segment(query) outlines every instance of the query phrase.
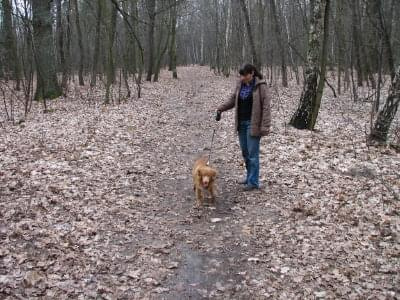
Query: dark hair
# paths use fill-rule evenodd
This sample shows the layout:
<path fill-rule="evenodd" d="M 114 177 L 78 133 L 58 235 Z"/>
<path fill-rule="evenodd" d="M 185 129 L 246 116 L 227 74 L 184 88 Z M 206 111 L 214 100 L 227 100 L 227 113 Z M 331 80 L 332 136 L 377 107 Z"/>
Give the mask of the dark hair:
<path fill-rule="evenodd" d="M 254 65 L 250 64 L 244 64 L 239 70 L 239 74 L 242 75 L 247 75 L 252 73 L 260 79 L 264 78 L 263 77 L 261 73 L 260 73 Z"/>

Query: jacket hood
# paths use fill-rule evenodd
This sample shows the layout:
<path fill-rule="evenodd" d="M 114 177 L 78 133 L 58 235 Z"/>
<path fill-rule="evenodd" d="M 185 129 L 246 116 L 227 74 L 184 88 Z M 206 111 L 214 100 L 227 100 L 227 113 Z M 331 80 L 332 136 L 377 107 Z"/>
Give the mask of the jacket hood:
<path fill-rule="evenodd" d="M 266 81 L 264 79 L 260 79 L 260 78 L 256 76 L 255 79 L 255 86 L 262 84 L 266 84 Z"/>
<path fill-rule="evenodd" d="M 258 78 L 260 77 L 255 76 L 255 86 L 257 86 L 261 84 L 266 84 L 266 81 L 263 79 Z M 237 86 L 240 87 L 242 83 L 240 79 L 237 82 Z"/>

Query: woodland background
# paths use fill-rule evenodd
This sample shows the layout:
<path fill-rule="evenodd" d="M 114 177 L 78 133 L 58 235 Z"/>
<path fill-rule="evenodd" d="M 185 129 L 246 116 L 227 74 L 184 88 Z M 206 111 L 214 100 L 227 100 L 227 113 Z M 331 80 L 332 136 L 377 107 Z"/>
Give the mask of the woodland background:
<path fill-rule="evenodd" d="M 396 299 L 400 297 L 400 154 L 400 126 L 398 108 L 400 100 L 400 0 L 200 0 L 0 0 L 0 298 L 97 299 L 202 299 Z M 215 122 L 215 108 L 227 99 L 237 79 L 237 69 L 246 61 L 255 64 L 265 76 L 272 99 L 273 122 L 270 135 L 261 141 L 261 184 L 266 188 L 253 193 L 243 193 L 235 182 L 244 172 L 237 139 L 234 133 L 232 112 L 224 113 L 221 122 Z M 219 171 L 217 205 L 196 209 L 190 176 L 193 161 L 201 154 L 209 153 L 213 130 L 216 137 L 210 161 Z"/>

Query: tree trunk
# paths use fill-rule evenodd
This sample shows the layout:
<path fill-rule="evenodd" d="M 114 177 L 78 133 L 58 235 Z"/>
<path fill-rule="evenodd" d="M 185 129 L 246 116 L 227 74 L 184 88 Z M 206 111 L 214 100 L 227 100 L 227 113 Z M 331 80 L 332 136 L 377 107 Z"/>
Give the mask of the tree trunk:
<path fill-rule="evenodd" d="M 289 45 L 292 43 L 292 38 L 291 27 L 289 24 L 289 18 L 294 18 L 292 17 L 293 15 L 294 6 L 292 3 L 291 11 L 291 15 L 285 14 L 282 15 L 285 22 L 285 26 L 286 30 L 287 41 Z M 300 83 L 299 72 L 297 63 L 294 58 L 293 51 L 292 47 L 289 46 L 289 55 L 292 67 L 295 74 L 296 82 L 297 85 L 301 84 Z M 292 21 L 290 22 L 291 24 L 292 22 Z"/>
<path fill-rule="evenodd" d="M 358 19 L 357 20 L 359 32 L 358 36 L 359 40 L 359 44 L 361 56 L 365 59 L 362 59 L 363 64 L 365 72 L 365 79 L 368 79 L 371 84 L 372 89 L 376 89 L 376 83 L 374 78 L 372 72 L 370 64 L 365 46 L 363 35 L 364 31 L 365 30 L 361 31 L 361 27 L 360 6 L 358 1 L 356 1 L 357 11 L 357 15 Z"/>
<path fill-rule="evenodd" d="M 325 84 L 326 72 L 326 68 L 328 48 L 329 27 L 330 9 L 330 0 L 325 0 L 326 4 L 325 3 L 324 24 L 324 31 L 323 38 L 322 51 L 320 61 L 320 72 L 319 76 L 320 76 L 318 84 L 315 102 L 312 105 L 313 109 L 312 114 L 311 123 L 309 127 L 310 129 L 314 129 L 318 115 L 319 111 L 324 88 Z"/>
<path fill-rule="evenodd" d="M 158 80 L 161 67 L 161 63 L 165 53 L 167 51 L 168 47 L 170 44 L 171 29 L 171 25 L 170 26 L 166 26 L 165 30 L 164 31 L 164 26 L 160 27 L 159 38 L 158 44 L 157 47 L 157 55 L 156 59 L 154 75 L 153 80 L 155 82 L 159 81 Z M 163 38 L 165 34 L 166 31 L 166 35 L 167 34 L 165 42 L 163 46 Z M 170 25 L 172 21 L 171 16 L 171 14 L 169 19 Z M 165 22 L 168 23 L 168 21 Z"/>
<path fill-rule="evenodd" d="M 78 39 L 79 53 L 80 51 L 79 60 L 79 69 L 78 73 L 79 81 L 79 85 L 83 86 L 84 84 L 83 74 L 84 62 L 84 53 L 82 37 L 82 32 L 80 24 L 79 11 L 77 0 L 73 0 L 73 4 L 75 9 L 75 18 L 77 30 Z"/>
<path fill-rule="evenodd" d="M 97 74 L 98 70 L 98 65 L 100 46 L 101 26 L 102 13 L 103 7 L 103 0 L 97 0 L 97 4 L 96 23 L 95 44 L 94 49 L 94 53 L 92 66 L 92 70 L 90 86 L 93 87 L 96 85 Z"/>
<path fill-rule="evenodd" d="M 171 10 L 171 30 L 170 28 L 171 34 L 171 39 L 169 47 L 169 71 L 172 71 L 173 75 L 173 78 L 176 79 L 178 78 L 177 73 L 177 69 L 176 62 L 177 64 L 176 43 L 176 34 L 177 14 L 177 4 L 175 0 L 173 0 L 172 3 L 174 5 Z"/>
<path fill-rule="evenodd" d="M 357 78 L 358 86 L 363 86 L 363 74 L 361 64 L 361 59 L 360 48 L 361 50 L 359 32 L 360 32 L 359 28 L 357 8 L 355 1 L 359 1 L 357 0 L 351 0 L 353 1 L 349 1 L 351 8 L 352 12 L 352 16 L 351 20 L 352 24 L 352 30 L 354 46 L 353 48 L 355 59 L 355 65 L 357 73 Z"/>
<path fill-rule="evenodd" d="M 71 19 L 71 2 L 72 1 L 68 0 L 67 5 L 67 12 L 66 17 L 67 25 L 66 23 L 67 30 L 67 34 L 65 58 L 66 64 L 65 66 L 66 70 L 66 75 L 62 78 L 62 82 L 61 86 L 67 88 L 68 82 L 70 76 L 71 70 Z"/>
<path fill-rule="evenodd" d="M 344 55 L 343 50 L 343 46 L 344 42 L 343 33 L 342 31 L 344 30 L 343 25 L 342 19 L 343 13 L 342 1 L 337 1 L 336 6 L 336 18 L 335 22 L 336 26 L 335 26 L 337 53 L 337 89 L 339 96 L 341 93 L 341 83 L 343 55 Z"/>
<path fill-rule="evenodd" d="M 309 34 L 309 44 L 307 65 L 305 73 L 305 82 L 300 100 L 299 107 L 290 120 L 290 124 L 296 128 L 301 129 L 308 129 L 313 130 L 318 112 L 320 97 L 321 96 L 324 83 L 324 74 L 319 69 L 319 61 L 321 49 L 321 42 L 324 37 L 324 44 L 327 38 L 322 36 L 328 32 L 328 28 L 324 28 L 324 22 L 326 26 L 329 21 L 328 12 L 329 14 L 329 0 L 315 0 L 310 23 Z M 324 48 L 323 54 L 320 59 L 322 68 L 325 68 L 326 56 L 327 52 Z M 320 82 L 318 86 L 318 77 L 321 74 Z M 325 22 L 324 19 L 328 19 Z"/>
<path fill-rule="evenodd" d="M 265 35 L 264 30 L 265 10 L 265 8 L 262 0 L 257 0 L 256 9 L 258 12 L 257 19 L 258 17 L 258 27 L 257 25 L 258 30 L 257 35 L 258 42 L 256 46 L 257 46 L 257 52 L 259 56 L 260 61 L 259 62 L 260 66 L 263 66 L 263 59 Z"/>
<path fill-rule="evenodd" d="M 379 31 L 379 15 L 377 10 L 376 5 L 378 1 L 374 0 L 365 0 L 365 11 L 368 21 L 365 21 L 364 27 L 364 31 L 366 36 L 367 45 L 368 59 L 370 62 L 371 68 L 374 73 L 378 72 L 379 63 L 378 59 L 379 55 L 379 43 L 381 35 Z"/>
<path fill-rule="evenodd" d="M 378 12 L 379 20 L 380 21 L 379 25 L 385 48 L 385 50 L 388 62 L 388 66 L 392 81 L 394 80 L 395 74 L 394 60 L 392 50 L 391 42 L 390 31 L 387 27 L 384 21 L 382 13 L 382 5 L 381 1 L 376 0 L 377 2 L 376 7 Z"/>
<path fill-rule="evenodd" d="M 201 29 L 200 40 L 200 65 L 203 66 L 205 65 L 204 47 L 204 30 L 202 25 Z"/>
<path fill-rule="evenodd" d="M 5 38 L 4 41 L 6 46 L 5 49 L 5 66 L 6 79 L 10 78 L 16 81 L 15 89 L 19 91 L 20 89 L 21 70 L 19 60 L 15 34 L 12 22 L 12 5 L 11 0 L 2 0 L 3 14 L 4 18 L 3 25 Z M 12 76 L 8 76 L 8 75 L 12 73 Z"/>
<path fill-rule="evenodd" d="M 376 113 L 379 111 L 380 103 L 381 91 L 382 77 L 382 73 L 383 53 L 383 40 L 381 36 L 380 41 L 379 51 L 378 70 L 378 81 L 376 95 L 376 99 L 374 105 L 374 113 Z"/>
<path fill-rule="evenodd" d="M 214 0 L 215 14 L 215 40 L 216 46 L 215 63 L 214 67 L 216 68 L 218 74 L 220 74 L 220 64 L 221 66 L 220 57 L 220 40 L 219 42 L 220 36 L 220 31 L 219 8 L 219 2 L 218 0 Z"/>
<path fill-rule="evenodd" d="M 132 36 L 132 34 L 128 33 L 129 37 L 129 41 L 131 49 L 130 59 L 129 66 L 130 66 L 129 70 L 131 74 L 133 74 L 137 73 L 137 47 L 134 39 Z M 137 30 L 138 26 L 138 5 L 137 0 L 133 0 L 131 3 L 130 13 L 131 17 L 130 19 L 133 26 L 132 30 L 135 29 Z M 127 32 L 129 32 L 130 28 L 129 29 L 126 25 Z"/>
<path fill-rule="evenodd" d="M 62 0 L 56 0 L 56 18 L 57 36 L 57 40 L 58 50 L 61 68 L 62 74 L 62 82 L 61 86 L 64 91 L 67 87 L 66 85 L 67 81 L 66 76 L 67 78 L 67 73 L 65 56 L 64 51 L 64 33 L 62 21 L 62 8 L 61 4 Z"/>
<path fill-rule="evenodd" d="M 252 53 L 253 59 L 253 63 L 259 71 L 260 70 L 261 70 L 260 60 L 259 60 L 256 49 L 253 37 L 248 10 L 246 6 L 245 0 L 240 0 L 241 7 L 244 15 L 246 27 L 250 45 L 250 48 Z"/>
<path fill-rule="evenodd" d="M 380 142 L 385 142 L 387 139 L 389 130 L 393 120 L 396 115 L 400 101 L 400 65 L 399 65 L 396 72 L 390 88 L 389 93 L 384 106 L 378 114 L 374 127 L 370 135 L 370 139 Z"/>
<path fill-rule="evenodd" d="M 286 53 L 285 48 L 283 44 L 282 32 L 282 28 L 281 28 L 276 9 L 275 0 L 270 0 L 270 2 L 271 14 L 274 20 L 274 29 L 279 49 L 281 61 L 282 83 L 283 87 L 287 87 L 288 85 L 287 76 L 286 57 Z"/>
<path fill-rule="evenodd" d="M 223 70 L 223 74 L 227 77 L 229 76 L 230 72 L 230 57 L 229 40 L 231 29 L 231 1 L 228 1 L 228 6 L 226 18 L 225 38 L 224 39 L 224 57 Z"/>
<path fill-rule="evenodd" d="M 34 41 L 34 52 L 37 74 L 37 85 L 34 100 L 51 99 L 61 96 L 62 92 L 57 80 L 55 57 L 52 34 L 51 5 L 51 1 L 45 0 L 32 0 L 32 12 Z"/>
<path fill-rule="evenodd" d="M 148 40 L 148 67 L 146 80 L 151 81 L 154 70 L 153 71 L 154 65 L 154 38 L 155 20 L 155 16 L 156 0 L 147 0 L 146 3 L 148 13 L 149 17 Z"/>
<path fill-rule="evenodd" d="M 111 5 L 111 19 L 109 25 L 107 44 L 107 56 L 106 77 L 107 75 L 106 84 L 106 97 L 105 102 L 106 104 L 110 103 L 111 89 L 111 87 L 115 80 L 115 72 L 114 65 L 113 48 L 114 42 L 116 29 L 117 11 L 115 5 Z"/>

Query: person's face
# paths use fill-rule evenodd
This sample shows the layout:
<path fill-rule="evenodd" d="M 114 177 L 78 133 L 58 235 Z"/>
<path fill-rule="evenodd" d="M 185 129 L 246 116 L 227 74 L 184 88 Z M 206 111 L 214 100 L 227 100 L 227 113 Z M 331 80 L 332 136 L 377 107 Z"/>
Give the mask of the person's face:
<path fill-rule="evenodd" d="M 246 84 L 250 82 L 253 78 L 253 74 L 251 72 L 250 74 L 240 75 L 240 80 L 244 83 Z"/>

